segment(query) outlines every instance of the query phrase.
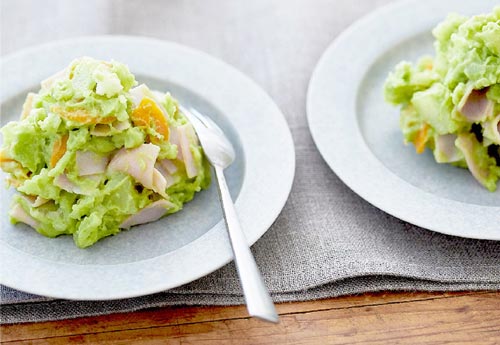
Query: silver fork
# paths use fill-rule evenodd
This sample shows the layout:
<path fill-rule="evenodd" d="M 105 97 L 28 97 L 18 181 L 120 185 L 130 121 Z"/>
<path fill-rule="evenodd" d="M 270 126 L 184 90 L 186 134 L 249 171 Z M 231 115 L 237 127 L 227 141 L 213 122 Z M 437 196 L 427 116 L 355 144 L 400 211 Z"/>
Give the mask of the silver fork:
<path fill-rule="evenodd" d="M 218 125 L 209 118 L 199 113 L 196 109 L 179 106 L 181 112 L 189 119 L 195 130 L 208 160 L 214 168 L 217 181 L 220 199 L 239 277 L 249 314 L 260 319 L 275 323 L 279 321 L 273 302 L 265 285 L 240 225 L 234 205 L 230 195 L 223 171 L 235 160 L 235 153 L 232 145 Z"/>

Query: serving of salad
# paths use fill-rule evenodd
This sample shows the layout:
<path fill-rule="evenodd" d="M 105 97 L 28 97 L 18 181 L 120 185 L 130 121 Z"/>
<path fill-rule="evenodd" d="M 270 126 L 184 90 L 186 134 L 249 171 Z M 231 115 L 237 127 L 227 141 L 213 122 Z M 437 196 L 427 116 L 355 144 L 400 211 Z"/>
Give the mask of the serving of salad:
<path fill-rule="evenodd" d="M 170 95 L 152 91 L 144 83 L 139 86 L 126 65 L 115 61 L 100 61 L 86 56 L 72 62 L 67 68 L 42 82 L 39 93 L 28 93 L 19 121 L 8 122 L 1 130 L 3 137 L 0 159 L 2 171 L 8 173 L 7 182 L 18 191 L 13 200 L 10 212 L 11 221 L 26 223 L 44 236 L 53 237 L 65 234 L 72 235 L 77 246 L 81 248 L 90 246 L 106 236 L 113 235 L 132 226 L 153 221 L 182 209 L 184 203 L 190 201 L 198 191 L 208 188 L 210 181 L 210 169 L 192 126 L 178 109 L 178 102 Z"/>
<path fill-rule="evenodd" d="M 384 91 L 386 100 L 392 104 L 401 106 L 400 125 L 406 143 L 413 143 L 418 154 L 429 148 L 433 153 L 437 163 L 447 163 L 463 168 L 467 168 L 478 182 L 490 191 L 495 191 L 500 174 L 500 7 L 496 7 L 491 14 L 473 16 L 469 18 L 455 14 L 450 15 L 432 31 L 436 40 L 434 45 L 436 53 L 435 57 L 422 57 L 415 66 L 407 62 L 400 62 L 389 75 L 386 81 Z"/>

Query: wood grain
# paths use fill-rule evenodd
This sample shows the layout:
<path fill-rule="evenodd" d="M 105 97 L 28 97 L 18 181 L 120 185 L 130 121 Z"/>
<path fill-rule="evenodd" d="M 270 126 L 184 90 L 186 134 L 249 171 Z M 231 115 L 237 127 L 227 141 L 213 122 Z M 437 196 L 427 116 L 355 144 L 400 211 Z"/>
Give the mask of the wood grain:
<path fill-rule="evenodd" d="M 387 344 L 500 344 L 500 292 L 460 292 L 456 293 L 377 293 L 306 302 L 285 303 L 277 305 L 281 320 L 277 326 L 248 318 L 244 306 L 224 307 L 171 307 L 137 312 L 50 322 L 2 326 L 2 342 L 12 344 L 66 344 L 77 343 L 100 344 L 262 344 L 352 344 L 356 343 Z"/>

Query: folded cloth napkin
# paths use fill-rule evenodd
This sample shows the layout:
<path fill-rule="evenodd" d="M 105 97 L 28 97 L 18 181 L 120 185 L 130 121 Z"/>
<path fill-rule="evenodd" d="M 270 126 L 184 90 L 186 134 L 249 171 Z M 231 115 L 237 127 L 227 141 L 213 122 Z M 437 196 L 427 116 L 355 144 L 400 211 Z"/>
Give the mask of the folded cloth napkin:
<path fill-rule="evenodd" d="M 275 301 L 295 301 L 381 290 L 475 290 L 500 288 L 500 242 L 465 239 L 443 235 L 413 226 L 384 213 L 364 201 L 341 182 L 325 163 L 316 149 L 308 130 L 305 111 L 305 98 L 309 77 L 320 54 L 333 39 L 354 20 L 389 0 L 354 2 L 346 0 L 335 1 L 319 0 L 312 3 L 306 0 L 262 0 L 247 2 L 220 1 L 216 7 L 202 0 L 183 2 L 148 1 L 146 6 L 141 0 L 116 0 L 111 2 L 76 1 L 74 7 L 61 7 L 54 15 L 63 18 L 70 18 L 83 11 L 91 22 L 97 21 L 98 32 L 73 27 L 70 19 L 57 26 L 57 32 L 72 34 L 100 33 L 141 34 L 177 41 L 199 48 L 224 59 L 252 77 L 268 91 L 284 112 L 292 131 L 296 147 L 296 177 L 290 197 L 283 211 L 271 228 L 252 248 L 256 258 Z M 229 264 L 208 276 L 173 290 L 143 297 L 113 301 L 91 302 L 56 300 L 27 294 L 4 287 L 0 287 L 1 321 L 5 323 L 52 320 L 127 311 L 170 305 L 216 304 L 221 305 L 243 303 L 234 264 Z M 56 29 L 40 30 L 40 22 L 34 19 L 43 11 L 35 0 L 22 0 L 14 2 L 1 2 L 2 13 L 22 13 L 26 20 L 19 20 L 16 15 L 2 17 L 1 32 L 6 32 L 5 53 L 36 42 L 53 39 Z M 92 6 L 100 6 L 99 17 L 91 18 Z M 48 1 L 49 5 L 57 5 L 60 1 Z"/>

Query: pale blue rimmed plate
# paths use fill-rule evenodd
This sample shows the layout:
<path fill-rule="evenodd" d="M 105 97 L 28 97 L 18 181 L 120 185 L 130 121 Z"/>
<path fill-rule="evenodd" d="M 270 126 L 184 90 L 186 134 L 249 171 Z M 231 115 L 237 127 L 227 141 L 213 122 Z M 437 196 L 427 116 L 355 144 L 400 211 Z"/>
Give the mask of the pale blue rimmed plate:
<path fill-rule="evenodd" d="M 310 82 L 307 100 L 308 121 L 313 138 L 321 154 L 332 169 L 352 190 L 375 206 L 394 216 L 427 229 L 447 234 L 470 238 L 500 240 L 500 188 L 493 194 L 478 184 L 467 170 L 436 163 L 428 150 L 422 155 L 417 155 L 412 146 L 404 146 L 399 127 L 399 110 L 385 103 L 383 97 L 383 83 L 391 69 L 402 60 L 416 61 L 422 54 L 433 54 L 433 38 L 430 31 L 451 12 L 472 15 L 491 12 L 498 2 L 492 0 L 470 1 L 445 0 L 441 1 L 424 0 L 399 1 L 381 9 L 358 21 L 337 38 L 325 52 L 318 63 Z"/>
<path fill-rule="evenodd" d="M 2 124 L 18 118 L 25 95 L 30 90 L 38 90 L 40 81 L 68 65 L 73 59 L 85 55 L 103 59 L 114 59 L 127 64 L 140 82 L 145 82 L 154 89 L 170 92 L 185 105 L 192 105 L 213 118 L 227 133 L 236 148 L 237 160 L 227 171 L 228 181 L 247 240 L 251 245 L 264 234 L 278 216 L 288 197 L 294 176 L 295 158 L 292 138 L 283 115 L 271 99 L 255 83 L 232 67 L 201 52 L 173 43 L 146 38 L 118 36 L 104 36 L 82 38 L 43 45 L 18 52 L 3 59 L 1 63 L 1 86 Z M 85 250 L 77 248 L 69 235 L 49 240 L 24 225 L 13 226 L 8 222 L 7 211 L 13 191 L 2 190 L 0 214 L 1 220 L 0 240 L 1 284 L 35 294 L 65 299 L 96 300 L 124 298 L 154 293 L 185 284 L 218 269 L 233 259 L 221 213 L 216 190 L 212 189 L 200 193 L 180 212 L 156 222 L 134 228 L 103 240 Z"/>

